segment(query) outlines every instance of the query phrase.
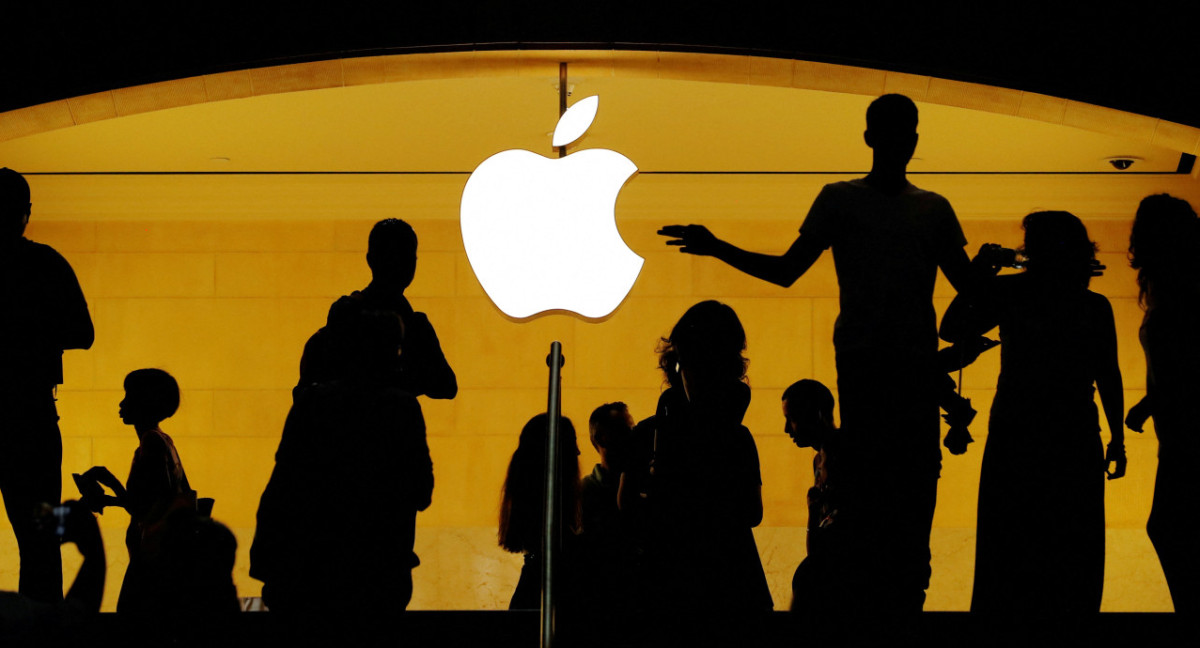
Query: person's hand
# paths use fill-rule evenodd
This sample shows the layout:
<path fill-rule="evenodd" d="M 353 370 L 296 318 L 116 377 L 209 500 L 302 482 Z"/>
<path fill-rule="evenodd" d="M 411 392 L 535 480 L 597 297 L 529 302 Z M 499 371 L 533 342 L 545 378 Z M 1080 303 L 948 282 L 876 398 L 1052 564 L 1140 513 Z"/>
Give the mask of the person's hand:
<path fill-rule="evenodd" d="M 970 264 L 975 274 L 981 277 L 988 277 L 995 276 L 1010 260 L 1005 256 L 1013 253 L 999 244 L 991 243 L 984 243 L 975 257 L 971 259 Z"/>
<path fill-rule="evenodd" d="M 68 508 L 65 531 L 61 539 L 62 542 L 74 542 L 82 555 L 86 557 L 104 553 L 103 543 L 96 518 L 87 508 L 77 501 L 70 500 L 63 503 L 62 506 Z"/>
<path fill-rule="evenodd" d="M 120 484 L 119 480 L 112 474 L 110 470 L 103 466 L 94 466 L 83 473 L 83 477 L 90 479 L 111 488 L 114 482 Z"/>
<path fill-rule="evenodd" d="M 1119 479 L 1125 475 L 1127 466 L 1127 459 L 1123 442 L 1115 442 L 1108 443 L 1105 459 L 1105 470 L 1108 480 Z"/>
<path fill-rule="evenodd" d="M 1142 433 L 1144 425 L 1151 415 L 1151 411 L 1147 401 L 1144 399 L 1133 406 L 1130 409 L 1125 420 L 1126 427 L 1138 433 Z"/>
<path fill-rule="evenodd" d="M 950 428 L 944 441 L 945 447 L 949 450 L 952 455 L 963 455 L 967 450 L 967 445 L 974 442 L 968 430 L 965 426 L 956 426 Z"/>
<path fill-rule="evenodd" d="M 101 466 L 95 466 L 82 474 L 81 477 L 84 481 L 89 480 L 106 486 L 114 492 L 117 500 L 124 497 L 126 493 L 125 489 L 120 480 L 105 467 Z M 76 480 L 78 486 L 81 480 Z M 87 496 L 90 494 L 85 492 L 83 495 Z"/>
<path fill-rule="evenodd" d="M 707 256 L 712 256 L 715 252 L 719 240 L 705 227 L 701 225 L 670 225 L 662 228 L 656 233 L 673 239 L 668 241 L 666 245 L 678 246 L 683 253 Z"/>
<path fill-rule="evenodd" d="M 74 542 L 83 556 L 103 554 L 103 543 L 96 518 L 82 502 L 74 500 L 68 500 L 56 506 L 46 502 L 39 503 L 34 512 L 33 524 L 39 533 L 55 536 L 60 543 Z"/>
<path fill-rule="evenodd" d="M 1106 266 L 1102 264 L 1099 260 L 1092 259 L 1090 263 L 1090 277 L 1096 277 L 1103 276 L 1104 270 L 1106 270 Z"/>

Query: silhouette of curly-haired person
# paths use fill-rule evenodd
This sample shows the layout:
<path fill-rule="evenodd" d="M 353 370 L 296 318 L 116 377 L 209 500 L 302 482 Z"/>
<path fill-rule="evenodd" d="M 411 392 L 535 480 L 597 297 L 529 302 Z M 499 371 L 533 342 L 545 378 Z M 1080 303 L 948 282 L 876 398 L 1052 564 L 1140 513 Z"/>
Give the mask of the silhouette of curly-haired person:
<path fill-rule="evenodd" d="M 388 376 L 388 380 L 411 395 L 442 399 L 454 398 L 458 389 L 455 374 L 445 358 L 435 331 L 425 313 L 414 310 L 404 293 L 414 279 L 417 261 L 417 236 L 411 226 L 403 220 L 392 218 L 376 222 L 369 235 L 366 259 L 373 278 L 367 287 L 340 298 L 330 309 L 330 318 L 334 310 L 391 311 L 400 318 L 404 326 L 404 355 Z M 300 378 L 296 392 L 314 384 L 333 379 L 341 373 L 345 359 L 338 355 L 339 345 L 331 339 L 336 333 L 327 326 L 316 332 L 306 344 L 300 364 Z"/>
<path fill-rule="evenodd" d="M 124 380 L 125 395 L 119 406 L 119 415 L 124 423 L 133 427 L 139 440 L 125 485 L 104 466 L 95 466 L 76 479 L 83 496 L 83 503 L 99 513 L 107 506 L 119 506 L 129 512 L 130 520 L 125 537 L 129 560 L 117 605 L 118 613 L 143 615 L 155 605 L 158 594 L 155 585 L 161 560 L 161 544 L 170 514 L 181 509 L 196 510 L 196 493 L 191 487 L 172 439 L 160 429 L 161 422 L 174 415 L 180 405 L 180 391 L 176 379 L 164 370 L 148 368 L 131 371 Z M 108 486 L 116 495 L 105 495 L 101 486 Z"/>
<path fill-rule="evenodd" d="M 1147 396 L 1130 410 L 1125 422 L 1137 432 L 1152 415 L 1159 444 L 1155 489 L 1147 531 L 1160 560 L 1176 612 L 1200 620 L 1200 536 L 1194 519 L 1200 497 L 1200 481 L 1193 472 L 1192 462 L 1200 453 L 1200 342 L 1196 337 L 1200 327 L 1200 273 L 1195 260 L 1200 247 L 1200 220 L 1187 201 L 1164 194 L 1148 196 L 1139 204 L 1131 234 L 1129 250 L 1132 268 L 1137 269 L 1141 303 L 1145 313 L 1139 336 L 1145 353 L 1147 372 Z"/>
<path fill-rule="evenodd" d="M 750 389 L 746 383 L 745 332 L 733 308 L 716 301 L 703 301 L 689 308 L 659 346 L 659 364 L 670 386 L 660 396 L 655 415 L 634 428 L 634 453 L 618 488 L 622 514 L 635 522 L 644 555 L 638 590 L 645 598 L 638 605 L 646 615 L 638 621 L 645 635 L 663 641 L 702 641 L 724 646 L 752 640 L 773 603 L 752 531 L 762 520 L 761 476 L 756 443 L 742 420 L 750 401 Z"/>
<path fill-rule="evenodd" d="M 991 412 L 980 480 L 974 585 L 971 610 L 999 620 L 1012 620 L 1012 614 L 1069 617 L 1098 613 L 1102 595 L 1105 549 L 1104 482 L 1124 475 L 1126 464 L 1123 441 L 1123 387 L 1117 360 L 1117 339 L 1112 308 L 1106 298 L 1088 289 L 1095 262 L 1095 248 L 1082 221 L 1068 212 L 1035 212 L 1023 219 L 1025 272 L 994 277 L 955 299 L 943 318 L 942 337 L 951 342 L 980 335 L 999 325 L 1001 369 Z M 1099 433 L 1099 416 L 1094 399 L 1097 388 L 1112 435 L 1106 454 Z"/>
<path fill-rule="evenodd" d="M 539 609 L 541 602 L 543 532 L 548 428 L 548 415 L 543 413 L 532 417 L 521 430 L 517 448 L 511 457 L 502 491 L 498 531 L 499 546 L 509 552 L 523 554 L 524 560 L 517 585 L 508 609 Z M 559 471 L 558 475 L 562 548 L 556 567 L 560 570 L 556 583 L 562 585 L 558 602 L 559 610 L 571 608 L 571 596 L 562 594 L 571 587 L 578 556 L 578 534 L 580 527 L 580 474 L 578 462 L 579 452 L 575 428 L 567 417 L 559 417 Z"/>
<path fill-rule="evenodd" d="M 404 353 L 402 323 L 394 312 L 334 308 L 328 328 L 333 352 L 344 361 L 335 375 L 299 393 L 286 420 L 273 471 L 258 508 L 255 536 L 250 551 L 250 575 L 264 583 L 263 598 L 287 640 L 318 645 L 349 633 L 354 642 L 394 641 L 399 616 L 412 598 L 412 571 L 420 562 L 413 551 L 416 514 L 430 505 L 434 481 L 423 416 L 416 397 L 397 386 L 392 379 Z"/>
<path fill-rule="evenodd" d="M 747 251 L 719 239 L 701 225 L 671 225 L 659 231 L 684 253 L 713 257 L 747 274 L 784 287 L 792 285 L 830 248 L 838 277 L 840 310 L 833 333 L 842 428 L 846 442 L 847 462 L 863 465 L 853 498 L 862 500 L 857 509 L 876 528 L 877 547 L 864 558 L 873 560 L 874 591 L 861 593 L 876 600 L 870 606 L 891 613 L 909 614 L 921 611 L 930 574 L 929 542 L 941 463 L 938 399 L 941 376 L 936 357 L 938 346 L 933 291 L 938 268 L 960 292 L 969 281 L 969 262 L 964 249 L 966 241 L 953 209 L 943 196 L 911 185 L 905 173 L 918 141 L 916 105 L 904 95 L 888 94 L 875 99 L 867 109 L 864 139 L 872 151 L 872 168 L 864 178 L 825 185 L 813 203 L 794 243 L 780 256 Z"/>
<path fill-rule="evenodd" d="M 62 445 L 55 402 L 55 388 L 63 382 L 62 355 L 65 349 L 90 349 L 94 339 L 94 329 L 80 285 L 69 263 L 52 247 L 23 238 L 33 208 L 28 184 L 18 172 L 0 167 L 0 303 L 3 309 L 0 325 L 0 492 L 19 548 L 20 562 L 19 592 L 34 599 L 50 603 L 62 600 L 62 567 L 58 542 L 34 530 L 35 510 L 41 502 L 60 502 Z"/>

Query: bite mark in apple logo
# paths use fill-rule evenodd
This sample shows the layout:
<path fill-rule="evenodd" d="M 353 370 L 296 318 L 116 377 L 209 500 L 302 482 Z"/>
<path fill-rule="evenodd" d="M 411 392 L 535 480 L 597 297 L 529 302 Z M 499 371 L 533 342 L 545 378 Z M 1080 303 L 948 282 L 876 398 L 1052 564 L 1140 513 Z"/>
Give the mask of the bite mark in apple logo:
<path fill-rule="evenodd" d="M 521 320 L 547 311 L 566 310 L 589 319 L 605 318 L 617 308 L 632 288 L 644 262 L 621 238 L 615 223 L 615 201 L 623 185 L 638 171 L 631 159 L 608 149 L 585 149 L 554 160 L 526 150 L 513 149 L 490 156 L 475 169 L 464 187 L 460 210 L 460 224 L 465 250 L 473 271 L 492 302 L 507 316 Z M 590 127 L 598 108 L 598 96 L 590 96 L 574 104 L 560 118 L 554 133 L 553 146 L 564 146 L 578 139 Z"/>

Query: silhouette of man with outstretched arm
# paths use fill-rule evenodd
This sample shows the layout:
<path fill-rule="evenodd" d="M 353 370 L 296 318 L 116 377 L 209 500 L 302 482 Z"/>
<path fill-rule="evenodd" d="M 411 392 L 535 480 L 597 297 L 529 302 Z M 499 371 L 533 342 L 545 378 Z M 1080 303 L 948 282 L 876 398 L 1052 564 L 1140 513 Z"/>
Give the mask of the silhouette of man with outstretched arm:
<path fill-rule="evenodd" d="M 750 275 L 787 288 L 806 272 L 827 248 L 832 248 L 840 291 L 840 312 L 834 332 L 842 429 L 846 440 L 846 463 L 854 462 L 855 483 L 846 485 L 862 517 L 860 556 L 874 580 L 873 591 L 864 593 L 863 604 L 892 614 L 920 611 L 929 579 L 929 539 L 941 459 L 939 444 L 937 334 L 932 298 L 938 267 L 959 291 L 969 278 L 969 260 L 964 250 L 966 241 L 954 212 L 945 197 L 909 184 L 905 171 L 917 145 L 917 107 L 908 97 L 893 94 L 880 97 L 869 106 L 864 140 L 874 153 L 871 171 L 865 178 L 825 185 L 813 204 L 793 245 L 778 257 L 744 250 L 717 238 L 701 225 L 671 225 L 659 231 L 684 253 L 712 256 Z"/>
<path fill-rule="evenodd" d="M 417 261 L 417 236 L 412 227 L 403 220 L 391 218 L 377 222 L 369 235 L 366 259 L 372 273 L 372 280 L 368 286 L 338 300 L 330 309 L 331 321 L 337 311 L 379 311 L 396 313 L 403 325 L 404 336 L 400 361 L 390 380 L 393 385 L 415 396 L 423 395 L 437 399 L 453 399 L 457 393 L 456 375 L 446 360 L 435 331 L 426 314 L 414 310 L 404 293 L 414 279 Z M 331 329 L 327 326 L 317 331 L 306 344 L 300 364 L 300 380 L 296 389 L 297 393 L 309 386 L 330 380 L 344 373 L 344 358 L 339 357 Z"/>
<path fill-rule="evenodd" d="M 30 241 L 23 236 L 31 215 L 30 188 L 21 174 L 5 167 L 0 170 L 0 302 L 3 314 L 0 318 L 0 491 L 18 543 L 20 562 L 19 592 L 36 600 L 54 602 L 62 599 L 62 567 L 58 541 L 53 535 L 37 534 L 33 516 L 38 504 L 60 502 L 62 445 L 55 402 L 55 388 L 63 382 L 62 357 L 64 349 L 88 349 L 94 341 L 94 329 L 80 285 L 69 263 L 50 246 Z"/>

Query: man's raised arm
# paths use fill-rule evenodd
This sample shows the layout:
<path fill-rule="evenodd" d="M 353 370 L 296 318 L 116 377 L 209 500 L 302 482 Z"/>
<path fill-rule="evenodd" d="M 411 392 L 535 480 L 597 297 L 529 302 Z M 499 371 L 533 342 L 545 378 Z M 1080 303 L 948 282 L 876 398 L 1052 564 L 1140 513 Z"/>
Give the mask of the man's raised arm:
<path fill-rule="evenodd" d="M 678 246 L 683 253 L 713 257 L 747 274 L 783 287 L 789 287 L 813 265 L 825 248 L 810 242 L 801 234 L 784 254 L 776 256 L 752 252 L 739 248 L 714 236 L 706 227 L 699 225 L 668 225 L 659 230 L 658 234 L 669 237 L 668 245 Z"/>

